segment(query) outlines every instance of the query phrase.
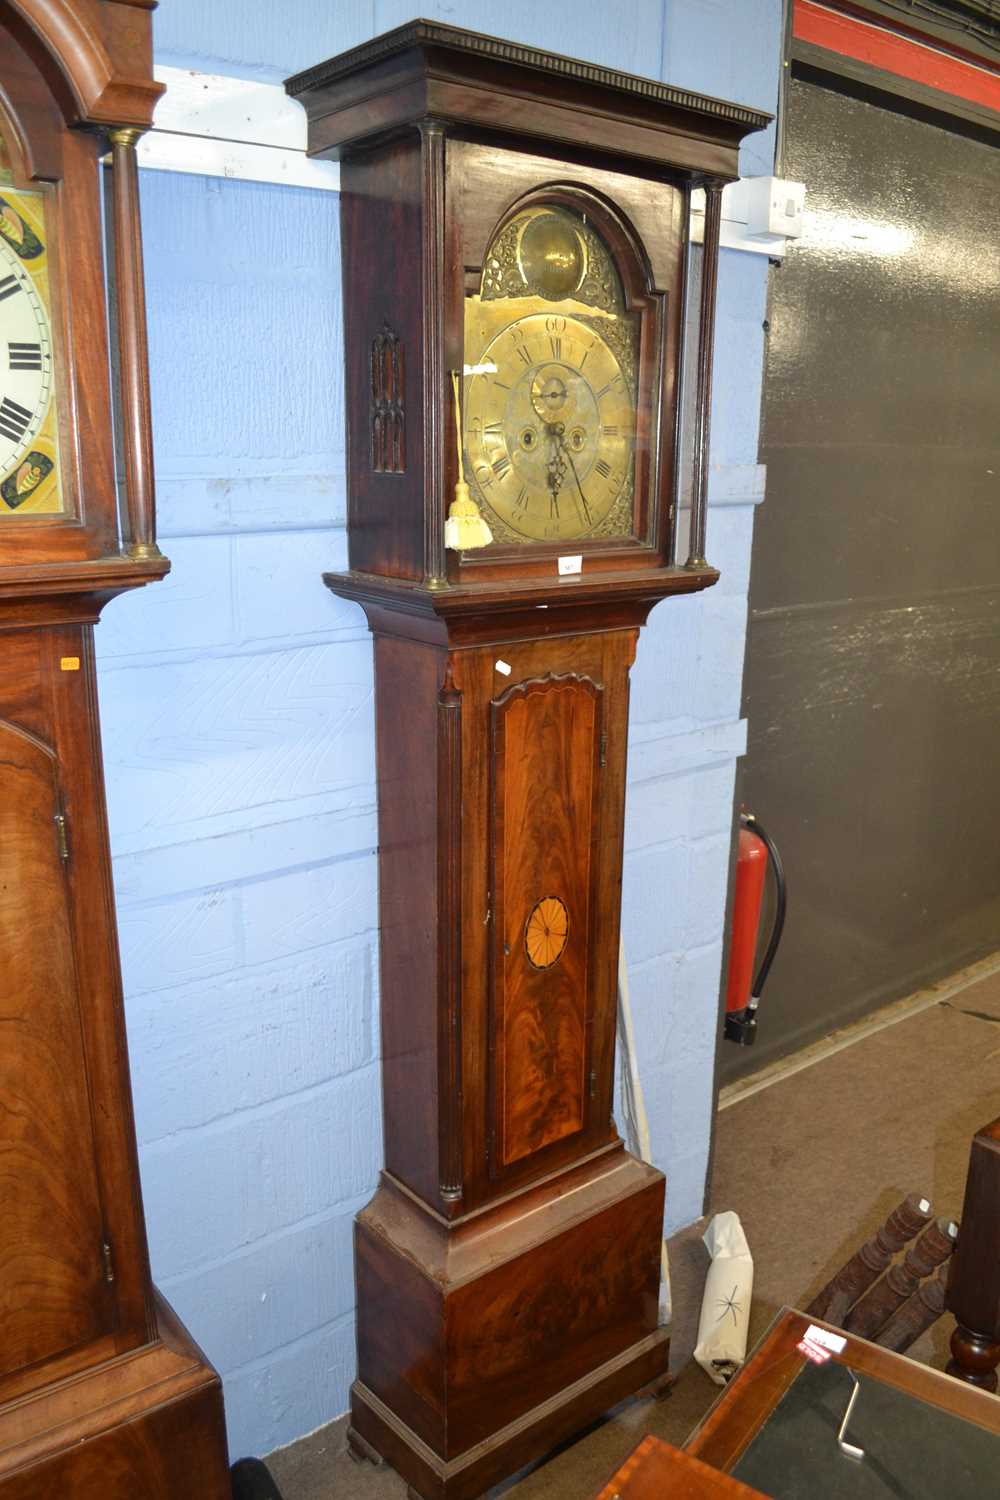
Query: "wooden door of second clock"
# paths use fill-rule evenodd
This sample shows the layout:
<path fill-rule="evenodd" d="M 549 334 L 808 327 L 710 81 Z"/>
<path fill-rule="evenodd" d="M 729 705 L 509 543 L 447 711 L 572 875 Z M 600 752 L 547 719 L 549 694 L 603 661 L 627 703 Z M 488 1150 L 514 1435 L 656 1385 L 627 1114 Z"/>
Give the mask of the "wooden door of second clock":
<path fill-rule="evenodd" d="M 0 718 L 0 1201 L 0 1378 L 101 1336 L 114 1325 L 114 1307 L 102 1257 L 104 1236 L 70 916 L 57 821 L 60 805 L 57 756 L 44 741 L 17 725 Z"/>

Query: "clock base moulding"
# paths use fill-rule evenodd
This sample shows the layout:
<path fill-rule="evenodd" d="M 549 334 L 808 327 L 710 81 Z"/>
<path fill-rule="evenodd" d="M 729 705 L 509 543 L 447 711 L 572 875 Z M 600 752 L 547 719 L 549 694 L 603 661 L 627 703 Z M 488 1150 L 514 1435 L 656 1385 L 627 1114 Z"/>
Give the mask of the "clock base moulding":
<path fill-rule="evenodd" d="M 118 1353 L 111 1340 L 103 1361 L 60 1378 L 57 1371 L 43 1388 L 0 1407 L 0 1493 L 4 1500 L 97 1500 L 171 1500 L 196 1493 L 198 1500 L 231 1500 L 221 1381 L 165 1301 L 156 1293 L 154 1313 L 155 1338 L 136 1349 Z"/>
<path fill-rule="evenodd" d="M 666 1380 L 670 1331 L 657 1326 L 664 1183 L 661 1173 L 627 1155 L 619 1143 L 551 1182 L 451 1224 L 440 1221 L 387 1174 L 375 1198 L 356 1220 L 359 1374 L 351 1395 L 351 1439 L 359 1456 L 384 1456 L 424 1500 L 468 1500 L 561 1442 L 641 1387 Z"/>

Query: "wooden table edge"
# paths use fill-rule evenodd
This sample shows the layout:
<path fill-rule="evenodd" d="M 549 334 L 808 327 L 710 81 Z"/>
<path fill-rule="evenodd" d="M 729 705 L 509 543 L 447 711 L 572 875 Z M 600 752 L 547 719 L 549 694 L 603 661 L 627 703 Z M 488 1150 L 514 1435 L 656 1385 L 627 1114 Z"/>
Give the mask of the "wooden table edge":
<path fill-rule="evenodd" d="M 844 1332 L 842 1328 L 785 1306 L 781 1309 L 749 1359 L 688 1437 L 683 1450 L 725 1472 L 730 1472 L 807 1362 L 797 1346 L 808 1326 L 818 1326 L 847 1340 L 843 1353 L 831 1356 L 835 1361 L 1000 1436 L 1000 1398 L 978 1390 L 942 1372 Z"/>

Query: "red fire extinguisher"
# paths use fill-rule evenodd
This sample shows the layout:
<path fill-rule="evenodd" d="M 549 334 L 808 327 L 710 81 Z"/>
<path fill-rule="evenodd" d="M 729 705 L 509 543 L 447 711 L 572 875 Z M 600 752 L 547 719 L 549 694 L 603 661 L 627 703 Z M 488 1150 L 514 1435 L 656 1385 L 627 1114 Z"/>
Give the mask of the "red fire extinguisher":
<path fill-rule="evenodd" d="M 742 1045 L 752 1045 L 755 1040 L 759 999 L 781 938 L 786 912 L 786 886 L 783 868 L 777 848 L 755 816 L 744 812 L 741 816 L 732 915 L 732 927 L 726 997 L 725 1037 Z M 766 878 L 769 865 L 774 876 L 776 893 L 774 920 L 767 946 L 755 977 L 753 970 L 758 941 Z"/>

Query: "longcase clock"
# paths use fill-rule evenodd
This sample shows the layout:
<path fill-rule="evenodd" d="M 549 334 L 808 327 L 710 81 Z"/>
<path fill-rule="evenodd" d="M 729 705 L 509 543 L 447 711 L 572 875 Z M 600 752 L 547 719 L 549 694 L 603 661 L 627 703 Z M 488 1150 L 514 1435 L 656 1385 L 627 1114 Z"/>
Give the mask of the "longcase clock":
<path fill-rule="evenodd" d="M 739 140 L 768 120 L 752 110 L 447 26 L 416 21 L 288 81 L 308 112 L 311 153 L 340 160 L 347 389 L 349 572 L 326 575 L 331 590 L 363 604 L 374 638 L 377 724 L 385 1169 L 374 1199 L 356 1219 L 359 1378 L 353 1389 L 351 1442 L 356 1452 L 388 1459 L 425 1500 L 474 1496 L 667 1371 L 668 1333 L 656 1314 L 665 1183 L 660 1173 L 627 1154 L 611 1119 L 629 675 L 640 625 L 657 600 L 706 588 L 718 578 L 704 558 L 706 461 L 721 187 L 736 176 Z M 695 378 L 695 470 L 689 554 L 675 561 L 678 419 L 691 191 L 706 188 L 706 226 Z M 445 524 L 455 487 L 481 546 L 447 549 Z"/>
<path fill-rule="evenodd" d="M 0 1497 L 4 1500 L 219 1500 L 230 1495 L 220 1381 L 151 1284 L 141 1206 L 126 1053 L 94 671 L 93 626 L 109 599 L 162 577 L 169 567 L 155 543 L 136 148 L 160 92 L 151 75 L 151 0 L 0 0 Z"/>

